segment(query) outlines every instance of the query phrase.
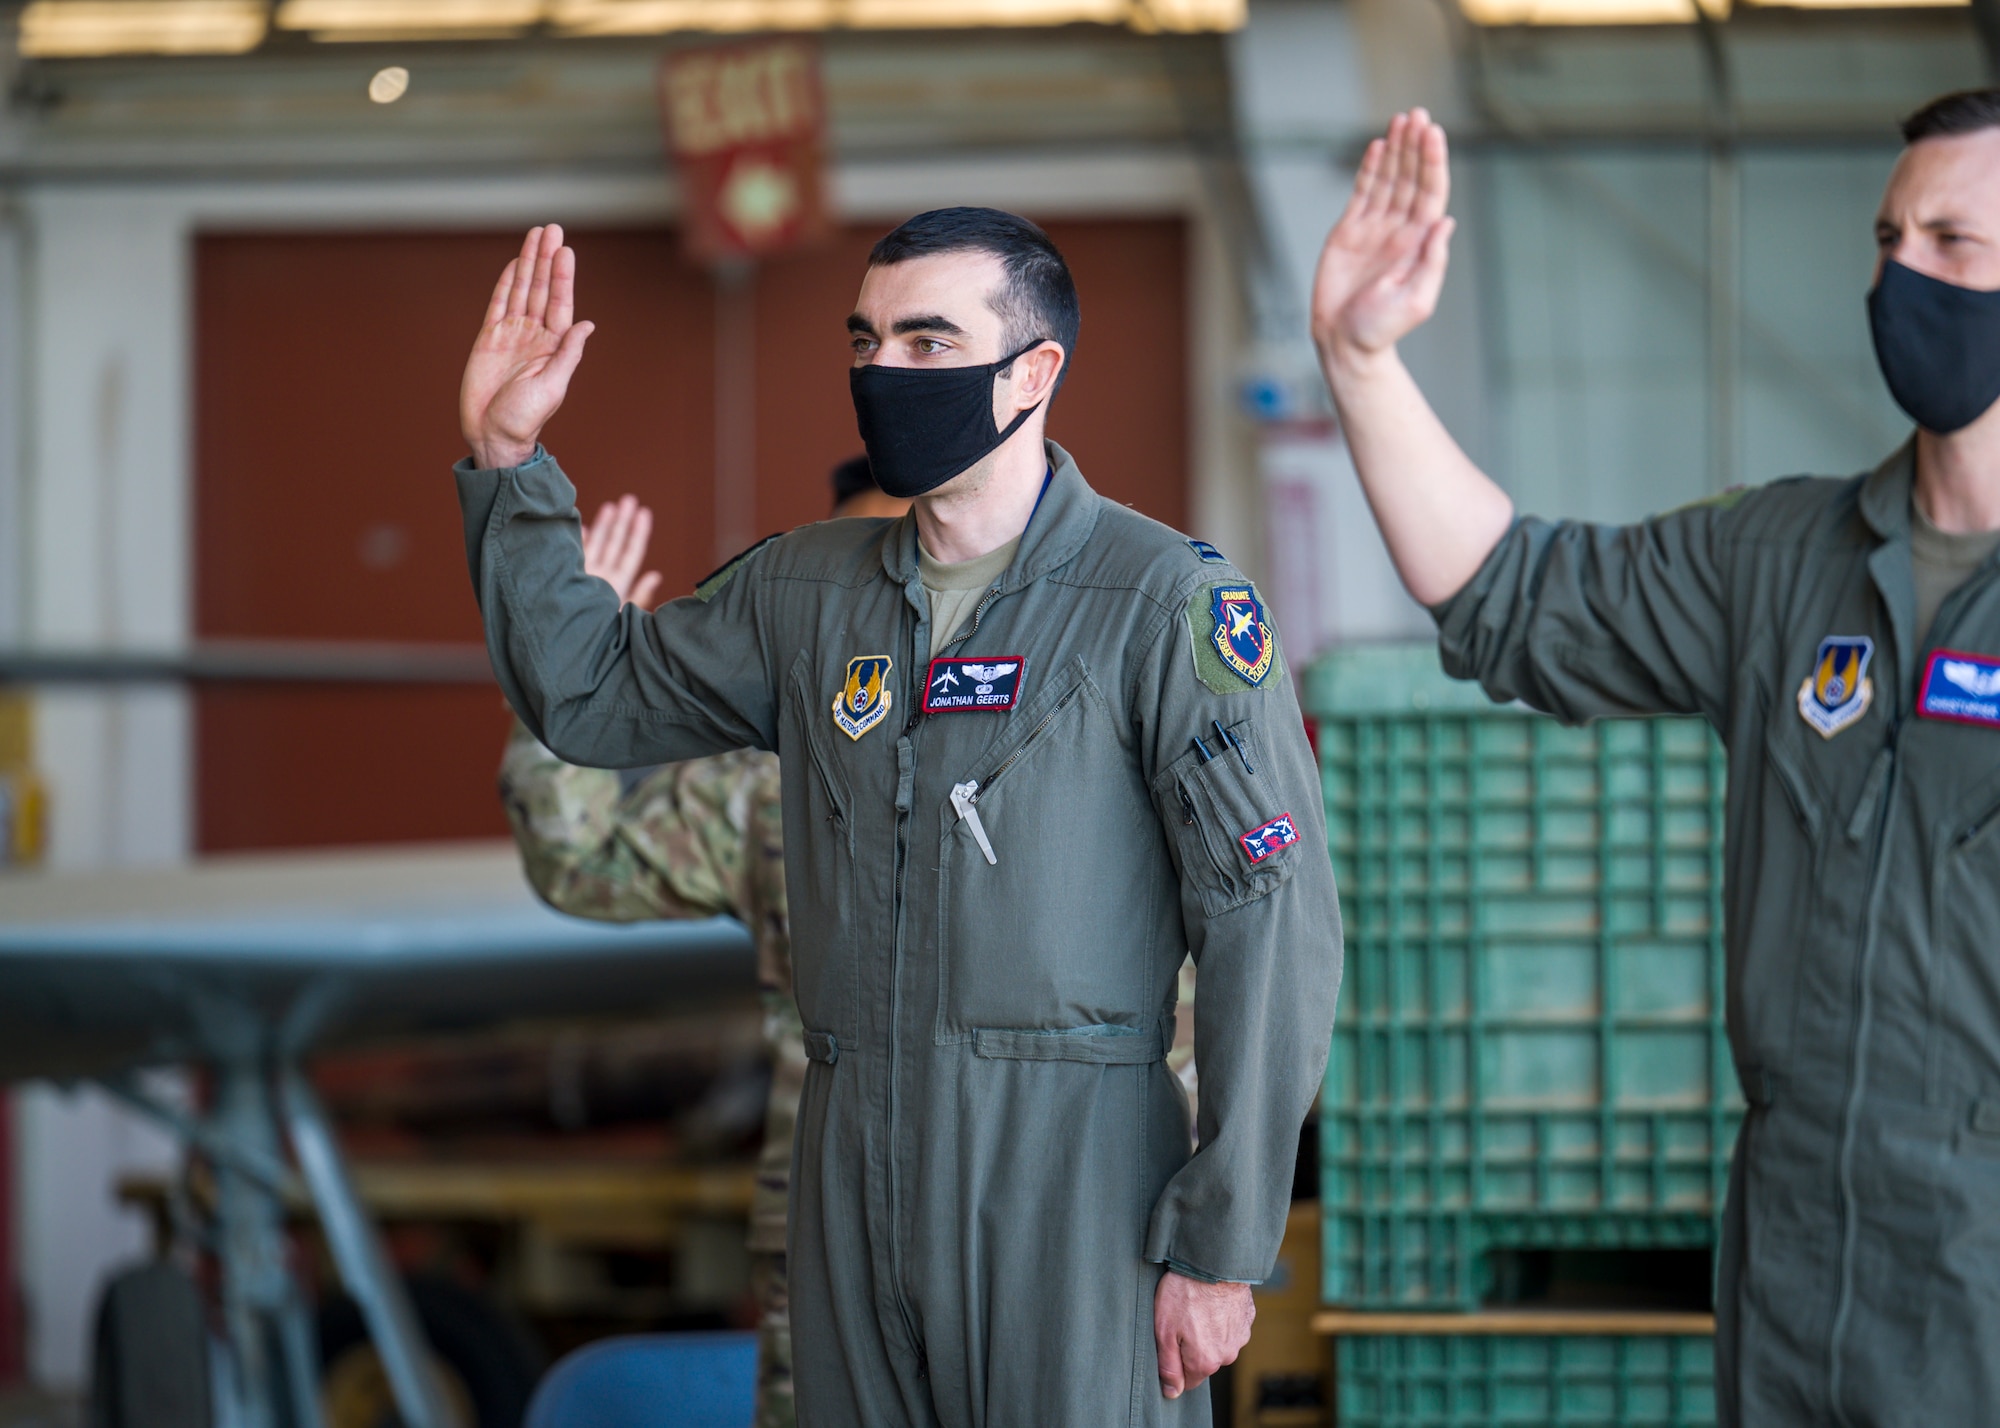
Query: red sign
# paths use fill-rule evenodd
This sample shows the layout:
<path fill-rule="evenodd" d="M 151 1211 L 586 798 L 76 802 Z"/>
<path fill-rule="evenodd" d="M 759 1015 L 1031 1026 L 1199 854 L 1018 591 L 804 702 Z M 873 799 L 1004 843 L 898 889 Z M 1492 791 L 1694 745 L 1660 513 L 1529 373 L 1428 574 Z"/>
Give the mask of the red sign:
<path fill-rule="evenodd" d="M 701 260 L 771 255 L 821 235 L 827 227 L 823 176 L 825 113 L 817 45 L 799 38 L 671 52 L 661 64 L 661 95 L 668 145 L 679 167 L 689 248 Z"/>

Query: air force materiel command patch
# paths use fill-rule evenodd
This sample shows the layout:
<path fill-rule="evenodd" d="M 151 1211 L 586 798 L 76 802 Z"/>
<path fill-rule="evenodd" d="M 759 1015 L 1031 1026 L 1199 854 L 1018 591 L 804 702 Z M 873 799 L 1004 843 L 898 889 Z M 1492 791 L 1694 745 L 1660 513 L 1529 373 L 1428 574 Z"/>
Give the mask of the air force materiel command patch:
<path fill-rule="evenodd" d="M 1291 814 L 1286 813 L 1240 835 L 1239 841 L 1252 865 L 1260 863 L 1282 849 L 1298 842 L 1300 837 Z"/>
<path fill-rule="evenodd" d="M 892 659 L 884 654 L 852 657 L 848 662 L 845 683 L 832 705 L 834 722 L 850 739 L 858 740 L 885 718 L 893 702 L 893 692 L 886 688 L 886 678 L 893 665 Z"/>
<path fill-rule="evenodd" d="M 922 708 L 925 714 L 976 711 L 1010 711 L 1019 703 L 1026 659 L 1017 655 L 970 658 L 957 657 L 933 659 L 929 664 Z"/>
<path fill-rule="evenodd" d="M 1920 717 L 1991 727 L 2000 727 L 2000 657 L 1939 649 L 1930 656 L 1919 690 L 1916 709 Z"/>
<path fill-rule="evenodd" d="M 1798 690 L 1798 708 L 1805 721 L 1827 740 L 1862 718 L 1871 704 L 1873 688 L 1867 672 L 1875 649 L 1871 638 L 1834 636 L 1823 639 L 1819 646 L 1813 671 Z"/>
<path fill-rule="evenodd" d="M 1186 543 L 1200 560 L 1207 563 L 1226 563 L 1226 559 L 1216 547 L 1207 542 L 1190 538 Z"/>
<path fill-rule="evenodd" d="M 1251 686 L 1260 685 L 1271 670 L 1275 652 L 1275 643 L 1261 603 L 1252 585 L 1216 586 L 1211 593 L 1211 610 L 1215 623 L 1211 636 L 1213 646 L 1227 668 Z"/>

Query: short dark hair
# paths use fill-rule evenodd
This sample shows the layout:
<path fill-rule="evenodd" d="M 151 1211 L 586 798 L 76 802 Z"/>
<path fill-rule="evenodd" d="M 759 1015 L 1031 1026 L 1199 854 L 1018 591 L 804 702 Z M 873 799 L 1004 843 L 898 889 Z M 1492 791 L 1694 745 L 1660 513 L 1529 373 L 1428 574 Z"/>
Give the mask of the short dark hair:
<path fill-rule="evenodd" d="M 1984 88 L 1954 92 L 1933 99 L 1902 121 L 1901 130 L 1906 146 L 1927 138 L 1963 134 L 2000 126 L 2000 88 Z"/>
<path fill-rule="evenodd" d="M 987 252 L 1001 260 L 1006 276 L 993 304 L 1002 321 L 1005 350 L 1011 352 L 1044 338 L 1061 344 L 1066 358 L 1055 388 L 1059 390 L 1075 354 L 1080 321 L 1080 305 L 1069 266 L 1045 232 L 1031 221 L 1003 210 L 979 207 L 954 207 L 924 212 L 907 220 L 876 243 L 868 256 L 870 266 L 890 265 L 918 257 L 965 251 Z"/>
<path fill-rule="evenodd" d="M 860 495 L 880 488 L 873 475 L 870 461 L 866 453 L 846 459 L 831 470 L 831 478 L 835 508 Z"/>

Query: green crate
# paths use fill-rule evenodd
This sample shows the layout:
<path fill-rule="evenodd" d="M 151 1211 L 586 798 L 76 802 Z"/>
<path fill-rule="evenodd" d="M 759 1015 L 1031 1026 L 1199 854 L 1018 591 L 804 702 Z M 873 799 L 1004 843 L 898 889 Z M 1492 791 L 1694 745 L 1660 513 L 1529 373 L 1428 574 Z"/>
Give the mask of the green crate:
<path fill-rule="evenodd" d="M 1494 706 L 1474 687 L 1445 679 L 1432 646 L 1343 650 L 1308 671 L 1307 709 L 1317 719 L 1324 795 L 1346 926 L 1346 973 L 1320 1111 L 1325 1298 L 1363 1308 L 1475 1307 L 1489 1292 L 1492 1248 L 1661 1248 L 1711 1245 L 1741 1105 L 1725 1036 L 1720 867 L 1726 762 L 1708 727 L 1692 719 L 1614 720 L 1572 730 L 1527 710 Z"/>
<path fill-rule="evenodd" d="M 1342 1337 L 1336 1347 L 1337 1425 L 1346 1428 L 1542 1428 L 1712 1428 L 1716 1421 L 1712 1338 L 1705 1336 L 1582 1336 L 1387 1335 Z"/>

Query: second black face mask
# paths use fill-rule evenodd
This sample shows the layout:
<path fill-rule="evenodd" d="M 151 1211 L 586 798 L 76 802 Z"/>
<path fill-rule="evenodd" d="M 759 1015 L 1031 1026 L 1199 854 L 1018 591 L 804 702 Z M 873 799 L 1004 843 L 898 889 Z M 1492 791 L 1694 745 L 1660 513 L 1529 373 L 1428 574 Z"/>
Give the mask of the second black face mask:
<path fill-rule="evenodd" d="M 1894 400 L 1921 428 L 1946 435 L 1971 424 L 2000 399 L 2000 291 L 1980 291 L 1942 282 L 1888 259 L 1867 303 L 1877 359 Z"/>
<path fill-rule="evenodd" d="M 871 365 L 850 370 L 850 386 L 859 430 L 876 483 L 891 497 L 908 498 L 923 495 L 968 469 L 996 449 L 1026 421 L 1035 408 L 1017 414 L 1005 429 L 997 429 L 993 416 L 993 383 L 998 374 L 1046 339 L 1038 339 L 995 363 L 955 368 L 905 368 Z"/>

